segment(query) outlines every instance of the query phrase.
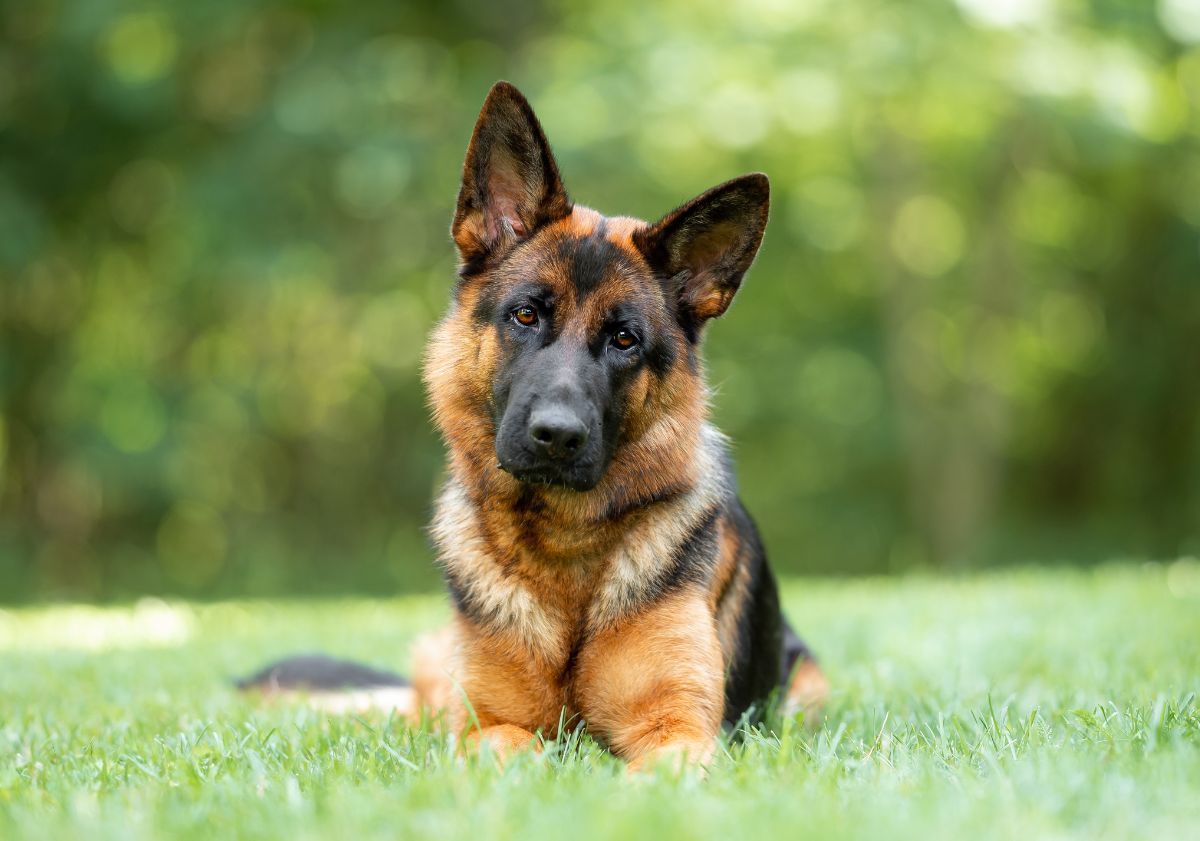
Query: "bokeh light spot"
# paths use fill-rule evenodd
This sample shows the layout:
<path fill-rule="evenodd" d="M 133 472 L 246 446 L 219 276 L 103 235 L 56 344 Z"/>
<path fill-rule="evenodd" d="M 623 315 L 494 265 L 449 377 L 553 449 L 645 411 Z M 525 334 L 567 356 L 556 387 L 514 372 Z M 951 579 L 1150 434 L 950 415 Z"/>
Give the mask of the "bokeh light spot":
<path fill-rule="evenodd" d="M 1171 563 L 1167 568 L 1166 577 L 1167 586 L 1172 595 L 1181 599 L 1200 599 L 1200 560 L 1191 556 L 1180 558 Z"/>
<path fill-rule="evenodd" d="M 816 135 L 827 130 L 835 124 L 841 113 L 842 99 L 841 90 L 834 76 L 828 71 L 812 68 L 799 68 L 782 74 L 777 81 L 775 92 L 775 103 L 780 120 L 794 133 L 800 135 Z"/>
<path fill-rule="evenodd" d="M 171 67 L 175 59 L 177 50 L 177 39 L 169 21 L 165 15 L 157 12 L 143 12 L 125 15 L 117 19 L 105 34 L 102 44 L 102 52 L 115 76 L 129 84 L 140 84 L 152 81 L 165 75 Z"/>
<path fill-rule="evenodd" d="M 263 56 L 248 43 L 238 48 L 222 50 L 209 57 L 198 70 L 193 86 L 193 95 L 197 112 L 207 120 L 222 124 L 234 123 L 254 113 L 261 101 L 264 87 L 265 64 Z"/>
<path fill-rule="evenodd" d="M 860 424 L 873 418 L 879 411 L 882 401 L 882 383 L 877 369 L 865 356 L 853 350 L 842 348 L 820 350 L 807 360 L 801 369 L 799 383 L 800 392 L 805 402 L 816 415 L 834 424 L 847 426 Z"/>
<path fill-rule="evenodd" d="M 910 199 L 901 206 L 893 225 L 891 239 L 892 250 L 903 265 L 912 272 L 928 277 L 936 277 L 944 274 L 956 265 L 962 257 L 965 244 L 965 228 L 959 213 L 947 202 L 935 196 L 919 195 Z"/>
<path fill-rule="evenodd" d="M 767 31 L 772 32 L 781 30 L 785 31 L 798 28 L 812 21 L 827 10 L 829 3 L 825 0 L 750 0 L 744 6 L 752 11 L 754 19 Z"/>
<path fill-rule="evenodd" d="M 1156 134 L 1155 119 L 1158 115 L 1155 84 L 1146 62 L 1137 51 L 1125 45 L 1113 42 L 1102 46 L 1094 55 L 1090 78 L 1091 92 L 1101 112 L 1110 122 L 1124 129 L 1150 137 Z"/>
<path fill-rule="evenodd" d="M 543 103 L 539 108 L 539 114 L 547 131 L 552 132 L 555 138 L 555 148 L 585 148 L 613 132 L 620 124 L 619 116 L 614 113 L 610 103 L 595 86 L 564 85 L 547 89 L 543 96 Z"/>
<path fill-rule="evenodd" d="M 297 74 L 280 87 L 274 106 L 274 114 L 279 124 L 287 131 L 299 134 L 318 134 L 338 123 L 348 103 L 353 100 L 352 90 L 336 72 L 328 68 L 320 68 Z"/>
<path fill-rule="evenodd" d="M 429 322 L 429 316 L 420 300 L 414 295 L 404 290 L 398 290 L 373 299 L 365 308 L 358 320 L 356 330 L 365 353 L 372 363 L 391 368 L 406 370 L 414 368 L 420 356 Z"/>
<path fill-rule="evenodd" d="M 102 405 L 99 418 L 101 428 L 110 441 L 119 449 L 128 453 L 146 452 L 156 446 L 163 438 L 167 424 L 166 409 L 158 395 L 148 384 L 134 380 L 121 383 L 111 389 Z"/>
<path fill-rule="evenodd" d="M 343 206 L 353 215 L 366 219 L 379 218 L 400 194 L 408 180 L 410 172 L 408 160 L 398 147 L 387 148 L 366 146 L 355 149 L 341 159 L 336 168 L 335 177 L 336 193 Z"/>
<path fill-rule="evenodd" d="M 971 19 L 984 26 L 998 28 L 1011 28 L 1038 23 L 1047 18 L 1050 12 L 1050 0 L 957 0 L 957 4 Z"/>
<path fill-rule="evenodd" d="M 1103 335 L 1103 317 L 1097 307 L 1085 297 L 1065 291 L 1056 290 L 1045 293 L 1039 309 L 1041 331 L 1049 356 L 1049 361 L 1062 368 L 1076 368 L 1081 366 Z"/>
<path fill-rule="evenodd" d="M 802 182 L 796 190 L 793 206 L 796 221 L 802 234 L 814 245 L 823 250 L 836 252 L 846 249 L 856 241 L 864 227 L 865 205 L 862 194 L 850 182 L 834 177 L 821 177 Z"/>
<path fill-rule="evenodd" d="M 706 134 L 719 145 L 731 148 L 744 148 L 752 146 L 763 138 L 770 126 L 770 109 L 761 92 L 756 88 L 744 83 L 730 82 L 718 88 L 708 99 L 703 108 L 703 128 Z"/>
<path fill-rule="evenodd" d="M 1158 0 L 1158 16 L 1161 23 L 1168 34 L 1178 41 L 1186 43 L 1200 43 L 1200 0 Z"/>
<path fill-rule="evenodd" d="M 1087 204 L 1078 194 L 1072 185 L 1058 174 L 1041 170 L 1033 170 L 1025 174 L 1015 194 L 1011 211 L 1013 228 L 1018 236 L 1027 241 L 1047 246 L 1064 247 L 1070 243 L 1080 223 L 1086 218 Z"/>

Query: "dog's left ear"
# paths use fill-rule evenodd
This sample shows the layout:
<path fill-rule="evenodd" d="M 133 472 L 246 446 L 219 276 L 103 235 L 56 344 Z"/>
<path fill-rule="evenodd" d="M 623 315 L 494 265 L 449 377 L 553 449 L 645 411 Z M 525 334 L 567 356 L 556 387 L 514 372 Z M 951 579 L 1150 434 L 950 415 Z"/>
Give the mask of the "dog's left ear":
<path fill-rule="evenodd" d="M 464 163 L 462 182 L 451 232 L 458 247 L 464 270 L 469 271 L 478 266 L 489 256 L 502 253 L 546 223 L 563 217 L 571 212 L 571 205 L 545 135 L 529 103 L 517 88 L 502 80 L 491 88 L 480 112 Z"/>
<path fill-rule="evenodd" d="M 769 182 L 766 174 L 756 173 L 734 179 L 711 189 L 673 211 L 648 228 L 634 235 L 634 243 L 653 269 L 660 274 L 676 297 L 680 321 L 694 338 L 703 322 L 725 313 L 758 249 L 767 223 L 769 204 Z"/>

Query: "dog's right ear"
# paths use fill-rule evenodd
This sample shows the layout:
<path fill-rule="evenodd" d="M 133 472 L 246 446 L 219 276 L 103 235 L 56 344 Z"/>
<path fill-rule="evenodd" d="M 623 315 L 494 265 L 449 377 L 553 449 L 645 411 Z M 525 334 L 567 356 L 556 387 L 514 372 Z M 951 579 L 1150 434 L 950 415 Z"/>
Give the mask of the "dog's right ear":
<path fill-rule="evenodd" d="M 501 80 L 492 87 L 481 109 L 467 153 L 456 211 L 451 231 L 461 258 L 460 274 L 468 274 L 481 268 L 489 256 L 502 253 L 533 233 L 541 226 L 571 213 L 571 205 L 546 138 L 528 101 L 513 85 Z"/>
<path fill-rule="evenodd" d="M 679 320 L 692 340 L 697 340 L 701 328 L 708 320 L 722 315 L 729 306 L 757 252 L 767 223 L 769 204 L 769 181 L 765 174 L 753 173 L 726 182 L 711 189 L 673 211 L 654 224 L 634 234 L 634 243 L 660 276 L 669 294 L 675 298 Z"/>

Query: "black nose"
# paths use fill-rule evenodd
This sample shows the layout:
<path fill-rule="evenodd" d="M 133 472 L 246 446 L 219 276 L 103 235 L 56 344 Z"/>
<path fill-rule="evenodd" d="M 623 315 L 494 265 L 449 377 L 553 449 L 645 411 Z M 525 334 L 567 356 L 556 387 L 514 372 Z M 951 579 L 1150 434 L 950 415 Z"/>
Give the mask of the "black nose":
<path fill-rule="evenodd" d="M 575 457 L 588 439 L 588 429 L 581 419 L 565 407 L 548 407 L 534 410 L 530 417 L 529 434 L 532 444 L 536 451 L 555 460 L 567 460 Z"/>

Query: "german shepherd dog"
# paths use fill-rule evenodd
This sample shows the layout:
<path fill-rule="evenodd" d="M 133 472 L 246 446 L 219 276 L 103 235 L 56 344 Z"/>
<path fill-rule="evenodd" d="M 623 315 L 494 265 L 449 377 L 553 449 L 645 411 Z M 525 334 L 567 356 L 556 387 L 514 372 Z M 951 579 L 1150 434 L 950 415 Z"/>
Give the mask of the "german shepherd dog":
<path fill-rule="evenodd" d="M 705 764 L 721 727 L 757 713 L 779 691 L 785 712 L 816 709 L 826 692 L 822 672 L 782 615 L 776 585 L 753 521 L 738 500 L 725 440 L 708 422 L 708 397 L 699 350 L 708 322 L 726 312 L 759 247 L 768 218 L 769 186 L 765 174 L 749 174 L 718 185 L 650 224 L 629 217 L 607 217 L 570 201 L 546 137 L 527 100 L 509 83 L 499 82 L 486 97 L 468 149 L 452 229 L 460 264 L 450 308 L 430 339 L 423 370 L 434 418 L 449 448 L 448 478 L 437 503 L 432 532 L 453 606 L 451 627 L 419 644 L 411 687 L 391 696 L 403 713 L 445 709 L 451 723 L 503 753 L 582 722 L 593 736 L 636 768 L 663 758 Z M 322 658 L 300 658 L 273 664 L 242 686 L 315 692 L 399 687 L 399 677 Z"/>

